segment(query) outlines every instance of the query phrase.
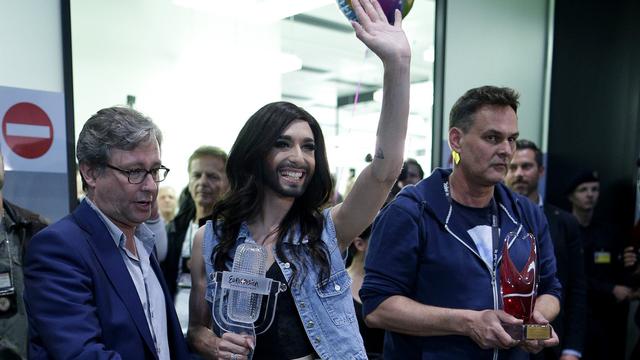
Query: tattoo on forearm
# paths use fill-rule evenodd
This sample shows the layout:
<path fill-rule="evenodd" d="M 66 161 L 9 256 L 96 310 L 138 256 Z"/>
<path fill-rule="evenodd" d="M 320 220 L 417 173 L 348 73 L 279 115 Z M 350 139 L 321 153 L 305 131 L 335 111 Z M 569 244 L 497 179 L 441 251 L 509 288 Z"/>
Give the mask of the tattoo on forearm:
<path fill-rule="evenodd" d="M 382 148 L 378 147 L 380 148 L 377 148 L 375 154 L 375 158 L 382 159 L 384 159 L 384 154 Z"/>

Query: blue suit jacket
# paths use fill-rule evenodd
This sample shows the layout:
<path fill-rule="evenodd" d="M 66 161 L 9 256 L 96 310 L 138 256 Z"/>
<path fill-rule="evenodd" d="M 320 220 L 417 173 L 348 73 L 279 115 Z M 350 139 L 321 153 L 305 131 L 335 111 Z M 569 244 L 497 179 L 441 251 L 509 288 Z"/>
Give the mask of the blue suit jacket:
<path fill-rule="evenodd" d="M 156 359 L 155 347 L 137 291 L 119 251 L 105 225 L 87 202 L 83 201 L 74 212 L 33 237 L 27 249 L 24 261 L 25 290 L 24 297 L 29 319 L 29 359 Z M 167 313 L 168 340 L 172 359 L 188 359 L 188 352 L 171 299 L 155 256 L 151 254 L 150 263 L 163 289 Z"/>

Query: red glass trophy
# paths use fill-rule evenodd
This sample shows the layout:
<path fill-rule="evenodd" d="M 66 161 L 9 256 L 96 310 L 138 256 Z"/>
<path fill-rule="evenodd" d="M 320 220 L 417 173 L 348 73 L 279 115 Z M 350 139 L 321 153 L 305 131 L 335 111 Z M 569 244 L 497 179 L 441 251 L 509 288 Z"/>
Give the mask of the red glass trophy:
<path fill-rule="evenodd" d="M 504 243 L 502 255 L 502 264 L 500 267 L 500 274 L 502 298 L 503 302 L 503 310 L 507 313 L 523 321 L 522 325 L 503 324 L 506 331 L 516 340 L 545 340 L 551 338 L 551 326 L 547 324 L 543 325 L 534 323 L 532 316 L 535 303 L 538 283 L 537 273 L 538 269 L 537 256 L 537 249 L 535 237 L 529 233 L 525 235 L 526 239 L 517 239 L 517 241 L 525 241 L 528 239 L 530 244 L 530 252 L 529 257 L 524 267 L 521 271 L 517 270 L 509 254 L 508 245 L 512 240 L 516 233 L 510 233 L 506 238 Z"/>

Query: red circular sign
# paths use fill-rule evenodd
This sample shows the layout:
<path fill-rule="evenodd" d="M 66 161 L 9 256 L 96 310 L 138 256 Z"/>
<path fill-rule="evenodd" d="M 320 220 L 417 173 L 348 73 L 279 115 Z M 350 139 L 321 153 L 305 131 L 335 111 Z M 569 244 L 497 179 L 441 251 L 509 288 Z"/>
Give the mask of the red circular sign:
<path fill-rule="evenodd" d="M 34 104 L 26 102 L 22 102 L 14 105 L 9 108 L 5 114 L 2 123 L 2 131 L 4 139 L 13 152 L 24 158 L 31 159 L 37 158 L 45 154 L 51 146 L 53 141 L 53 127 L 48 115 L 41 108 Z"/>

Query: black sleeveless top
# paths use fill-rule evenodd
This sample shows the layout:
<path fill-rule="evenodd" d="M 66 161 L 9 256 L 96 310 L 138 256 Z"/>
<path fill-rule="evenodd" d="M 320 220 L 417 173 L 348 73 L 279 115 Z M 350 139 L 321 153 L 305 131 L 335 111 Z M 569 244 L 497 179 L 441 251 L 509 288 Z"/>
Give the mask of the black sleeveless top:
<path fill-rule="evenodd" d="M 370 360 L 378 359 L 382 359 L 385 332 L 383 329 L 375 328 L 369 328 L 364 321 L 362 308 L 362 304 L 354 299 L 353 301 L 357 319 L 361 336 L 362 336 L 367 355 Z"/>
<path fill-rule="evenodd" d="M 311 354 L 316 358 L 318 357 L 315 352 L 308 338 L 298 313 L 289 286 L 285 292 L 280 294 L 277 301 L 275 318 L 270 328 L 264 333 L 257 336 L 256 346 L 253 358 L 258 360 L 263 359 L 293 359 L 303 357 Z M 266 277 L 285 283 L 287 282 L 275 261 L 266 273 Z M 262 312 L 266 306 L 266 301 L 262 300 Z"/>

